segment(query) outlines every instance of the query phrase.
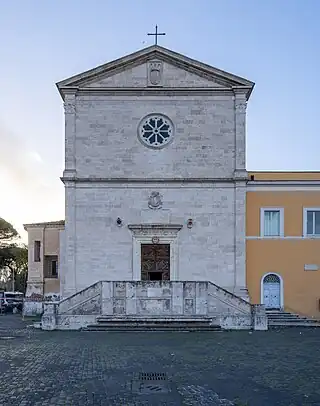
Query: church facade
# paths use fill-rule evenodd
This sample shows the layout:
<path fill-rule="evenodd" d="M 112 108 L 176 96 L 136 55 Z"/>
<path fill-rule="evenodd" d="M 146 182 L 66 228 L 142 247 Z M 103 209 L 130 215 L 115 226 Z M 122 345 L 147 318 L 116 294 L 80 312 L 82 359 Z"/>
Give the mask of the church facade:
<path fill-rule="evenodd" d="M 213 280 L 228 290 L 246 296 L 245 277 L 245 187 L 246 183 L 245 156 L 245 129 L 246 103 L 253 87 L 253 83 L 204 65 L 157 46 L 153 46 L 127 57 L 59 83 L 58 87 L 65 103 L 66 123 L 66 158 L 63 178 L 66 194 L 66 220 L 62 250 L 62 267 L 65 271 L 61 285 L 62 298 L 84 288 L 94 280 L 138 280 L 143 279 L 196 280 Z M 142 260 L 151 255 L 160 255 L 164 268 L 152 273 L 141 268 L 149 266 Z M 148 253 L 154 238 L 160 238 L 161 252 Z"/>
<path fill-rule="evenodd" d="M 255 257 L 249 250 L 261 250 L 261 232 L 266 234 L 268 241 L 284 237 L 282 203 L 283 197 L 270 187 L 281 185 L 281 191 L 289 185 L 285 175 L 273 180 L 258 174 L 248 174 L 246 170 L 245 151 L 246 131 L 246 107 L 254 86 L 253 82 L 204 64 L 159 46 L 151 46 L 135 53 L 59 82 L 57 86 L 64 102 L 65 116 L 65 168 L 62 179 L 65 187 L 65 222 L 24 225 L 29 234 L 29 276 L 26 303 L 38 294 L 40 298 L 49 295 L 50 288 L 45 289 L 44 270 L 34 268 L 35 240 L 40 257 L 52 256 L 41 239 L 52 228 L 59 237 L 59 249 L 56 242 L 57 265 L 52 265 L 53 258 L 45 268 L 59 266 L 54 278 L 59 279 L 59 292 L 56 284 L 54 290 L 65 303 L 96 283 L 123 282 L 124 298 L 136 282 L 135 296 L 144 282 L 148 286 L 164 286 L 171 289 L 171 295 L 165 305 L 173 311 L 174 297 L 187 295 L 193 285 L 196 292 L 194 303 L 188 299 L 182 306 L 192 306 L 189 314 L 202 312 L 195 305 L 205 297 L 199 293 L 206 283 L 212 283 L 229 297 L 231 307 L 252 301 L 258 304 L 270 299 L 257 294 L 260 278 L 269 273 L 280 274 L 272 265 L 259 264 L 273 252 L 263 247 L 261 257 Z M 157 295 L 157 301 L 138 302 L 133 305 L 157 314 L 157 306 L 163 306 L 158 289 L 146 294 L 149 299 Z M 107 297 L 119 303 L 118 313 L 123 315 L 125 306 L 113 293 Z M 316 208 L 320 193 L 316 187 L 312 205 Z M 265 218 L 256 231 L 256 214 Z M 259 266 L 258 278 L 247 268 Z M 262 196 L 258 204 L 252 195 L 261 192 Z M 280 306 L 284 306 L 283 292 L 278 294 Z M 297 181 L 308 187 L 309 177 Z M 268 193 L 280 197 L 272 201 Z M 311 182 L 319 182 L 316 173 Z M 247 235 L 246 228 L 257 235 Z M 180 282 L 185 284 L 181 289 L 176 288 Z M 34 239 L 40 229 L 39 240 Z M 315 255 L 311 263 L 318 263 Z M 112 285 L 114 292 L 119 288 Z M 314 214 L 315 225 L 318 217 Z"/>

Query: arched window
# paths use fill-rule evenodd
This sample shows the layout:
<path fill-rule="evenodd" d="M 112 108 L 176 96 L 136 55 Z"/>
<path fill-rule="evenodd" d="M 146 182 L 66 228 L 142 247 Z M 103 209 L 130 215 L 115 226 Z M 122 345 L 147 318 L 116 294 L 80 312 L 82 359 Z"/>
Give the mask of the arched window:
<path fill-rule="evenodd" d="M 280 285 L 280 279 L 278 275 L 274 274 L 269 274 L 264 277 L 264 283 L 279 283 Z"/>

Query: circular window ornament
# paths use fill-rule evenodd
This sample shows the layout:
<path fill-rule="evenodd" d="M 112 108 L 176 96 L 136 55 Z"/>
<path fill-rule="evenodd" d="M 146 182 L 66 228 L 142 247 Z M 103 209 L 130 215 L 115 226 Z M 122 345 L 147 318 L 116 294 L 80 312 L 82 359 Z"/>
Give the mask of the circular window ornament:
<path fill-rule="evenodd" d="M 173 125 L 170 119 L 164 115 L 158 114 L 152 114 L 142 119 L 139 125 L 138 130 L 138 135 L 141 142 L 147 146 L 153 148 L 161 148 L 167 145 L 172 141 L 173 135 Z"/>

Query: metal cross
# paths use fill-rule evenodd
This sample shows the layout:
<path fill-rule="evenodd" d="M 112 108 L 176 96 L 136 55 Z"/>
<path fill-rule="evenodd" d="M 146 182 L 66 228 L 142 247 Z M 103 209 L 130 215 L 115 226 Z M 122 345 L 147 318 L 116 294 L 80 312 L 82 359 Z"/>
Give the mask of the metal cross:
<path fill-rule="evenodd" d="M 155 45 L 157 45 L 158 41 L 158 36 L 163 36 L 167 34 L 165 33 L 158 33 L 158 26 L 156 25 L 155 29 L 155 33 L 149 33 L 146 35 L 151 36 L 149 35 L 155 36 Z"/>

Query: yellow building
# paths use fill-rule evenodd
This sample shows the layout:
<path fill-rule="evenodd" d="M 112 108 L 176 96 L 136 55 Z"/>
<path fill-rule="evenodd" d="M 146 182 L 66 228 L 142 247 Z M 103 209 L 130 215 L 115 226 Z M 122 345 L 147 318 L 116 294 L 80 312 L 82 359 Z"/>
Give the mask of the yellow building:
<path fill-rule="evenodd" d="M 251 303 L 264 303 L 267 308 L 279 308 L 289 312 L 320 318 L 320 172 L 257 172 L 249 174 L 247 189 L 246 233 L 247 237 L 246 252 L 246 275 L 249 294 Z"/>

